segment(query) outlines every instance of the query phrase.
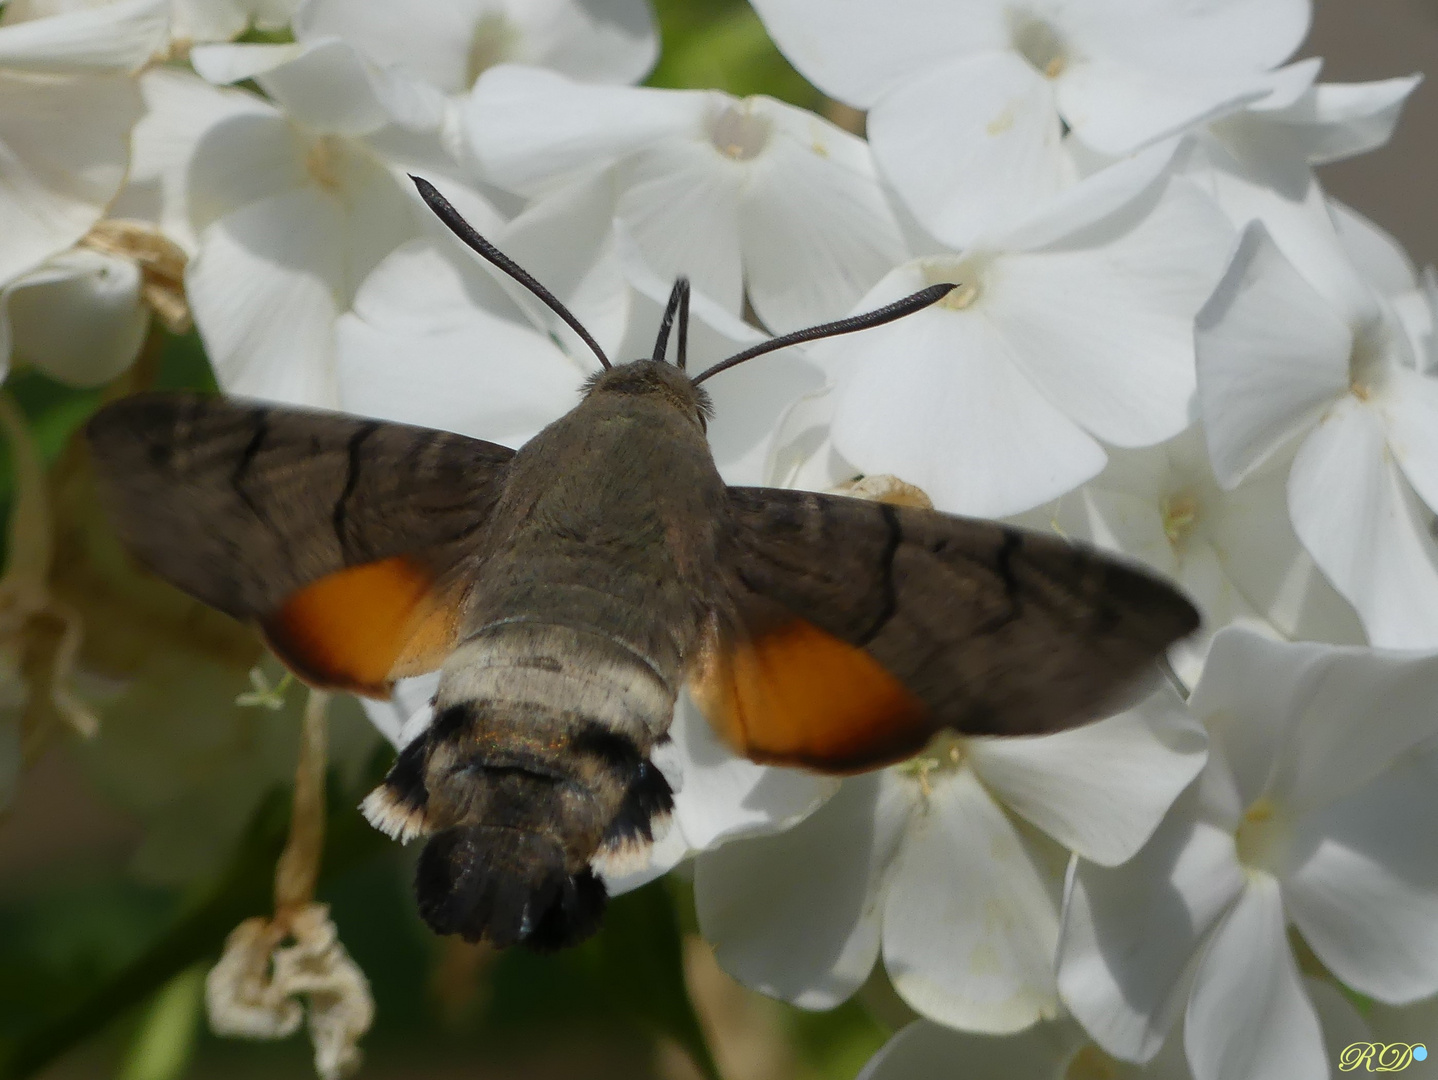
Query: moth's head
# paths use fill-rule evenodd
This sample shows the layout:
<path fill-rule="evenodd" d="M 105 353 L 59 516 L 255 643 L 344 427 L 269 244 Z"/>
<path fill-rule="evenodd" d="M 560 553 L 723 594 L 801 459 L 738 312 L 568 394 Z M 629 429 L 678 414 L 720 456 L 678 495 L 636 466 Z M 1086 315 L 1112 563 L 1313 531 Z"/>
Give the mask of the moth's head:
<path fill-rule="evenodd" d="M 645 359 L 599 371 L 589 379 L 585 389 L 586 398 L 603 394 L 621 395 L 634 397 L 649 396 L 673 407 L 703 430 L 707 428 L 707 421 L 713 414 L 713 407 L 707 391 L 692 382 L 682 370 L 666 362 Z"/>

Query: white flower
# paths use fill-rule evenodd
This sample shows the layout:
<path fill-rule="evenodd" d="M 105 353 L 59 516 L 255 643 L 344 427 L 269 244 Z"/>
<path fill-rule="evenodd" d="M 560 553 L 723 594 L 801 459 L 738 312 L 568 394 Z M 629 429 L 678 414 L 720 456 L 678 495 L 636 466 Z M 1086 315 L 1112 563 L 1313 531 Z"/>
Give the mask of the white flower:
<path fill-rule="evenodd" d="M 1392 305 L 1347 257 L 1332 227 L 1270 237 L 1262 222 L 1248 226 L 1229 270 L 1197 322 L 1199 406 L 1216 475 L 1223 486 L 1232 488 L 1291 440 L 1301 440 L 1288 480 L 1288 506 L 1296 532 L 1321 569 L 1358 611 L 1373 644 L 1395 647 L 1438 647 L 1438 542 L 1431 532 L 1432 510 L 1438 506 L 1438 379 L 1418 369 L 1410 338 Z"/>
<path fill-rule="evenodd" d="M 1211 733 L 1209 764 L 1135 858 L 1113 869 L 1080 863 L 1067 907 L 1058 978 L 1064 1001 L 1100 1045 L 1119 1058 L 1142 1061 L 1156 1053 L 1175 1016 L 1186 1008 L 1185 1045 L 1196 1079 L 1322 1077 L 1328 1074 L 1318 1018 L 1300 977 L 1285 929 L 1292 922 L 1322 963 L 1349 987 L 1391 1004 L 1416 1000 L 1438 989 L 1438 840 L 1428 828 L 1394 828 L 1395 822 L 1425 822 L 1438 812 L 1438 760 L 1430 750 L 1437 728 L 1438 656 L 1378 652 L 1363 648 L 1274 642 L 1239 627 L 1220 631 L 1189 705 Z"/>
<path fill-rule="evenodd" d="M 1308 263 L 1317 271 L 1334 261 L 1322 248 L 1331 243 L 1330 209 L 1312 167 L 1379 147 L 1389 139 L 1405 101 L 1419 82 L 1418 76 L 1363 84 L 1314 84 L 1320 65 L 1316 59 L 1298 63 L 1273 74 L 1270 96 L 1213 122 L 1194 135 L 1183 158 L 1184 172 L 1206 188 L 1239 229 L 1260 219 L 1290 259 L 1299 264 Z M 1407 286 L 1381 289 L 1386 293 L 1412 287 L 1410 269 Z M 1320 247 L 1310 258 L 1311 247 Z"/>
<path fill-rule="evenodd" d="M 941 510 L 991 517 L 1011 515 L 1052 499 L 1100 473 L 1106 459 L 1100 440 L 1124 448 L 1167 440 L 1188 426 L 1194 386 L 1192 320 L 1217 280 L 1230 244 L 1230 227 L 1208 198 L 1179 178 L 1153 185 L 1138 199 L 1113 209 L 1103 186 L 1084 191 L 1085 198 L 1031 223 L 1009 240 L 955 254 L 924 256 L 889 274 L 857 307 L 867 310 L 940 280 L 963 283 L 943 301 L 906 319 L 814 349 L 837 383 L 832 435 L 835 449 L 863 472 L 894 474 L 926 490 Z"/>
<path fill-rule="evenodd" d="M 347 411 L 457 432 L 515 448 L 574 405 L 588 368 L 565 355 L 549 337 L 532 326 L 492 279 L 465 252 L 451 253 L 448 246 L 432 240 L 414 240 L 398 248 L 383 260 L 358 288 L 351 310 L 340 316 L 336 324 L 338 404 Z"/>
<path fill-rule="evenodd" d="M 699 926 L 725 969 L 750 986 L 808 1008 L 832 1008 L 864 983 L 880 952 L 898 993 L 920 1013 L 951 1026 L 996 1033 L 1017 1031 L 1060 1012 L 1053 973 L 1065 846 L 1106 865 L 1122 862 L 1141 846 L 1174 798 L 1203 766 L 1202 735 L 1170 692 L 1161 692 L 1135 708 L 1082 729 L 1041 738 L 945 740 L 906 765 L 847 780 L 837 794 L 805 821 L 777 836 L 731 843 L 697 857 L 695 889 Z"/>
<path fill-rule="evenodd" d="M 956 247 L 1017 221 L 1072 180 L 1072 168 L 1061 146 L 1062 124 L 1091 149 L 1119 156 L 1268 92 L 1264 73 L 1291 53 L 1308 29 L 1308 0 L 1212 0 L 1135 5 L 1118 0 L 1087 0 L 1083 5 L 1043 0 L 1017 5 L 995 0 L 907 0 L 879 5 L 853 0 L 837 6 L 805 0 L 757 0 L 755 6 L 780 48 L 801 72 L 832 97 L 869 110 L 868 130 L 879 165 L 926 229 Z"/>
<path fill-rule="evenodd" d="M 142 279 L 139 267 L 130 260 L 81 247 L 57 256 L 0 289 L 0 363 L 26 363 L 69 385 L 87 387 L 103 384 L 123 371 L 139 352 L 150 318 L 140 302 Z"/>
<path fill-rule="evenodd" d="M 328 39 L 312 46 L 214 45 L 197 47 L 192 55 L 198 72 L 215 82 L 254 78 L 278 104 L 250 96 L 240 109 L 233 100 L 211 106 L 213 121 L 204 129 L 189 170 L 188 215 L 201 243 L 185 279 L 195 319 L 220 383 L 229 392 L 328 407 L 338 405 L 334 326 L 367 276 L 394 248 L 418 235 L 433 220 L 402 173 L 409 168 L 441 180 L 455 167 L 442 148 L 443 101 L 438 92 L 394 70 L 380 71 L 343 42 Z"/>
<path fill-rule="evenodd" d="M 1079 1025 L 1070 1020 L 1041 1024 L 1016 1037 L 1001 1039 L 957 1032 L 923 1020 L 911 1023 L 893 1036 L 860 1073 L 858 1080 L 952 1080 L 956 1062 L 963 1062 L 963 1080 L 1027 1080 L 1033 1078 L 1072 1080 L 1191 1080 L 1181 1038 L 1169 1038 L 1156 1056 L 1140 1066 L 1116 1060 L 1090 1039 Z M 1352 1042 L 1370 1037 L 1355 1009 L 1332 984 L 1309 978 L 1305 983 L 1322 1019 L 1329 1053 L 1336 1055 Z"/>
<path fill-rule="evenodd" d="M 129 134 L 141 113 L 140 96 L 131 73 L 164 47 L 167 28 L 167 0 L 121 0 L 57 14 L 30 12 L 12 2 L 0 17 L 0 237 L 0 284 L 74 245 L 99 219 L 124 182 L 129 156 Z"/>
<path fill-rule="evenodd" d="M 307 0 L 293 22 L 297 41 L 310 42 L 327 36 L 343 38 L 381 66 L 394 66 L 452 95 L 467 91 L 483 71 L 499 63 L 514 62 L 550 68 L 575 78 L 597 82 L 634 83 L 644 78 L 658 55 L 658 42 L 648 0 L 606 0 L 602 4 L 580 0 L 411 0 L 401 6 L 381 0 Z"/>
<path fill-rule="evenodd" d="M 1213 476 L 1202 434 L 1196 427 L 1165 443 L 1138 451 L 1111 450 L 1108 468 L 1088 485 L 1025 517 L 1024 524 L 1047 529 L 1137 557 L 1183 589 L 1204 616 L 1202 629 L 1169 650 L 1179 677 L 1192 686 L 1197 680 L 1213 634 L 1235 621 L 1275 636 L 1360 644 L 1366 639 L 1352 609 L 1323 578 L 1294 535 L 1284 504 L 1286 461 L 1272 463 L 1229 492 L 1220 488 Z"/>
<path fill-rule="evenodd" d="M 504 65 L 482 75 L 465 107 L 465 126 L 483 177 L 528 197 L 541 196 L 596 170 L 611 169 L 617 200 L 615 214 L 661 278 L 689 275 L 697 290 L 739 315 L 745 290 L 758 316 L 775 332 L 836 318 L 904 255 L 898 226 L 876 178 L 865 142 L 810 113 L 762 96 L 739 100 L 717 92 L 663 90 L 581 85 L 547 71 Z"/>

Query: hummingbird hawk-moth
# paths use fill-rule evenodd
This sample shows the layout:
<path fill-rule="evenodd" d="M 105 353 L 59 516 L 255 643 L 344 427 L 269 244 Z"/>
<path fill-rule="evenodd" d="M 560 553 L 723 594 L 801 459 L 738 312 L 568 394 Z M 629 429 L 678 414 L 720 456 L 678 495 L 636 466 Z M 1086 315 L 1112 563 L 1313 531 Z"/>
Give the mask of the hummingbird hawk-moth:
<path fill-rule="evenodd" d="M 348 416 L 189 394 L 140 394 L 108 405 L 91 420 L 87 433 L 103 495 L 122 539 L 144 565 L 193 596 L 260 629 L 275 654 L 309 684 L 383 698 L 397 678 L 440 670 L 432 724 L 405 747 L 362 809 L 375 826 L 401 840 L 426 838 L 414 881 L 420 913 L 435 932 L 546 949 L 577 943 L 597 928 L 607 897 L 594 863 L 652 839 L 656 820 L 672 809 L 672 792 L 649 754 L 667 735 L 677 695 L 686 682 L 716 730 L 739 752 L 759 761 L 832 772 L 860 771 L 914 755 L 942 728 L 968 735 L 1033 735 L 1083 724 L 1199 621 L 1193 607 L 1167 583 L 1090 548 L 1004 525 L 834 495 L 724 485 L 706 443 L 707 377 L 768 350 L 893 320 L 940 298 L 951 286 L 938 285 L 876 312 L 771 339 L 691 378 L 685 371 L 688 284 L 675 285 L 652 358 L 615 366 L 560 302 L 468 226 L 429 183 L 415 180 L 428 204 L 464 241 L 536 294 L 587 341 L 602 364 L 574 408 L 517 450 L 455 434 Z M 677 363 L 666 363 L 670 327 L 678 316 Z"/>

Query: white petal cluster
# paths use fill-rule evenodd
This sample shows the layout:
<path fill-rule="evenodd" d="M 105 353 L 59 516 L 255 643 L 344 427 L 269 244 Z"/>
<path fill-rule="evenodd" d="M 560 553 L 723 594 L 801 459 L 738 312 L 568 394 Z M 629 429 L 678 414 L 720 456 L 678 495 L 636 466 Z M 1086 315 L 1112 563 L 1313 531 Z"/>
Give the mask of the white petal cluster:
<path fill-rule="evenodd" d="M 863 132 L 772 98 L 638 86 L 659 58 L 655 21 L 644 0 L 10 0 L 0 12 L 0 357 L 80 386 L 108 383 L 165 327 L 196 326 L 223 390 L 448 429 L 517 447 L 570 407 L 598 361 L 573 330 L 435 223 L 405 174 L 429 178 L 482 233 L 554 291 L 616 360 L 648 355 L 674 277 L 694 284 L 689 366 L 696 371 L 773 335 L 872 309 L 937 282 L 956 285 L 941 303 L 886 326 L 766 356 L 706 383 L 717 408 L 709 439 L 728 482 L 833 489 L 1017 522 L 1119 551 L 1179 583 L 1203 612 L 1205 628 L 1169 654 L 1170 682 L 1095 725 L 1040 739 L 942 738 L 909 763 L 842 780 L 758 766 L 725 749 L 685 697 L 657 761 L 677 795 L 671 823 L 649 854 L 597 863 L 616 891 L 691 861 L 700 926 L 732 975 L 806 1008 L 830 1008 L 882 977 L 917 1016 L 869 1065 L 864 1077 L 1030 1076 L 1279 1080 L 1331 1076 L 1344 1046 L 1388 1031 L 1394 1010 L 1438 993 L 1438 848 L 1432 843 L 1438 743 L 1438 274 L 1413 267 L 1397 241 L 1323 192 L 1313 168 L 1386 143 L 1418 78 L 1324 84 L 1318 59 L 1290 61 L 1309 25 L 1310 0 L 752 0 L 775 44 L 815 87 L 864 116 Z M 429 723 L 422 680 L 369 716 L 399 746 Z M 255 983 L 275 1032 L 299 1022 L 291 991 Z M 1379 1003 L 1360 1018 L 1339 987 Z M 350 1045 L 337 1019 L 333 1070 Z"/>

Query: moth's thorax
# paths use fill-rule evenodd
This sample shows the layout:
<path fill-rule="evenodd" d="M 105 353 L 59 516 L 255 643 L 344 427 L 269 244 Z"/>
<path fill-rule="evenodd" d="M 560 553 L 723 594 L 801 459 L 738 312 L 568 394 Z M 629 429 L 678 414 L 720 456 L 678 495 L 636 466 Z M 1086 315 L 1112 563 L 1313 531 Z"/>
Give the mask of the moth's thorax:
<path fill-rule="evenodd" d="M 654 392 L 629 392 L 617 368 L 600 379 L 577 408 L 542 431 L 520 450 L 509 467 L 506 485 L 481 544 L 479 576 L 466 610 L 465 637 L 508 619 L 529 618 L 589 629 L 609 636 L 649 662 L 669 685 L 676 686 L 698 639 L 718 574 L 718 547 L 728 498 L 701 427 L 664 386 L 689 387 L 682 375 L 668 383 L 653 371 L 639 381 L 662 387 Z M 690 387 L 689 404 L 698 403 L 697 391 Z"/>

